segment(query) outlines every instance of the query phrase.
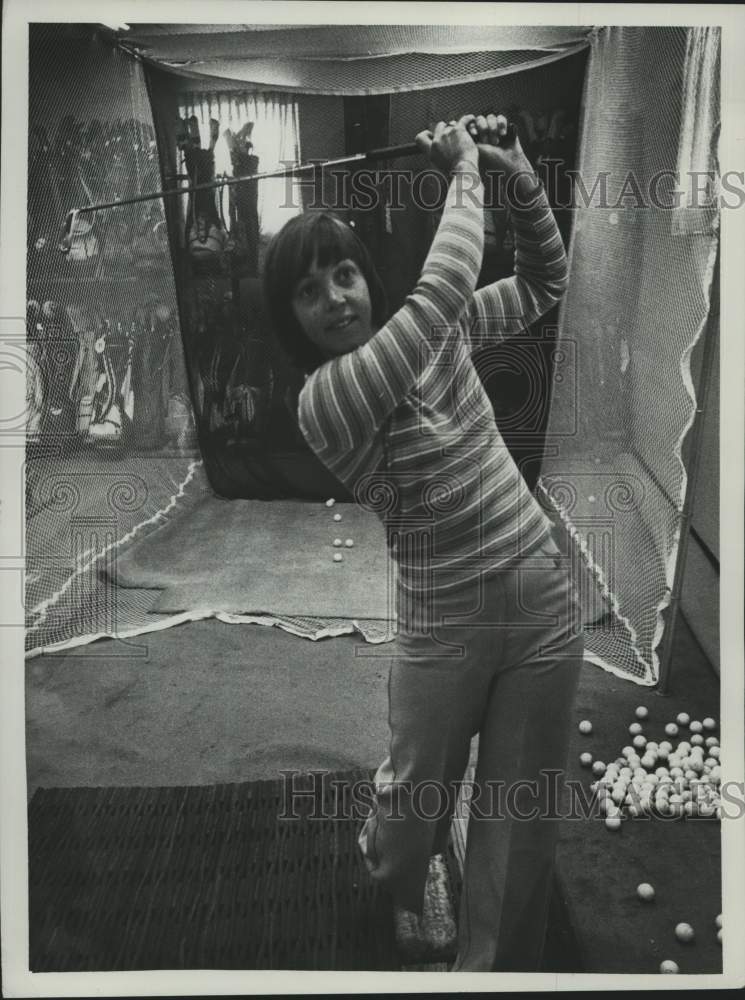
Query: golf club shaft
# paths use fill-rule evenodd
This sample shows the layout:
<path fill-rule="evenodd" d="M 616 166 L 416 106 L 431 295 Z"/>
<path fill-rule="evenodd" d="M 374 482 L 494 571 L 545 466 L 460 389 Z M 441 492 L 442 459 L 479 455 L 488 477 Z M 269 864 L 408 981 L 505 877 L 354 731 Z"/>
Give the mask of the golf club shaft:
<path fill-rule="evenodd" d="M 66 219 L 65 232 L 60 248 L 64 251 L 69 251 L 72 233 L 76 219 L 79 215 L 142 203 L 170 196 L 189 194 L 200 191 L 230 187 L 245 183 L 290 177 L 359 163 L 385 161 L 415 155 L 421 151 L 415 143 L 384 147 L 325 161 L 316 161 L 261 173 L 237 177 L 226 177 L 196 185 L 171 188 L 118 200 L 79 207 L 69 211 Z M 508 144 L 514 140 L 515 132 L 514 126 L 510 125 L 505 138 Z"/>
<path fill-rule="evenodd" d="M 195 192 L 233 186 L 244 183 L 289 177 L 364 162 L 375 162 L 414 155 L 420 151 L 415 143 L 381 148 L 333 159 L 296 165 L 271 171 L 236 177 L 225 177 L 201 184 L 172 188 L 108 202 L 103 202 L 72 209 L 68 214 L 65 236 L 70 236 L 73 221 L 78 215 L 151 201 L 169 196 L 189 194 Z"/>

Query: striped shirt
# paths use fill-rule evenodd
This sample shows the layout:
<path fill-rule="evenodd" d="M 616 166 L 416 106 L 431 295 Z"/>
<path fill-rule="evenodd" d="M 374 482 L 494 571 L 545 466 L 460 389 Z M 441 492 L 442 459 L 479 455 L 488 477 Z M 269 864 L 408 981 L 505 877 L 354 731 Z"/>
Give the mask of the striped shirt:
<path fill-rule="evenodd" d="M 483 259 L 483 187 L 472 190 L 475 175 L 454 173 L 443 215 L 418 283 L 399 311 L 362 347 L 326 362 L 308 377 L 299 399 L 299 425 L 309 445 L 364 509 L 373 511 L 383 520 L 392 557 L 397 562 L 399 596 L 409 601 L 433 592 L 452 592 L 536 549 L 545 539 L 551 524 L 529 490 L 497 429 L 493 410 L 471 357 L 479 347 L 522 331 L 561 298 L 567 283 L 567 261 L 560 235 L 543 189 L 539 187 L 529 207 L 510 206 L 515 240 L 515 275 L 474 291 Z"/>

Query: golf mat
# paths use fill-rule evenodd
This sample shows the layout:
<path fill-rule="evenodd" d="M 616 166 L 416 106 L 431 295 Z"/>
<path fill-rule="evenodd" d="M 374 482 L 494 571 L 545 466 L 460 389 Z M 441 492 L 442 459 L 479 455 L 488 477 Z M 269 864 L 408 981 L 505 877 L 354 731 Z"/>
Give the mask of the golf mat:
<path fill-rule="evenodd" d="M 324 504 L 295 501 L 224 500 L 208 495 L 183 517 L 173 520 L 118 557 L 109 573 L 119 587 L 152 588 L 164 591 L 152 610 L 160 613 L 181 611 L 242 613 L 255 612 L 323 619 L 365 619 L 388 620 L 393 618 L 392 578 L 383 527 L 376 517 L 353 504 L 337 504 L 331 509 Z M 332 545 L 335 539 L 353 541 L 353 547 Z"/>
<path fill-rule="evenodd" d="M 285 780 L 194 787 L 38 789 L 29 806 L 30 962 L 31 971 L 103 971 L 169 969 L 400 970 L 390 900 L 369 880 L 357 846 L 360 814 L 365 815 L 373 772 L 361 770 L 326 775 L 293 775 Z M 447 859 L 451 885 L 457 897 L 461 878 L 452 848 Z"/>

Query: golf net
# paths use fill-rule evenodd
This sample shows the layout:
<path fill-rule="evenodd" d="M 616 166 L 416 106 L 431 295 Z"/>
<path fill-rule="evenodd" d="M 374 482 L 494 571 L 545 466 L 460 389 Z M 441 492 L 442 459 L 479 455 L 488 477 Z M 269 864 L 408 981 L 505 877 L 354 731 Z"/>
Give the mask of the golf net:
<path fill-rule="evenodd" d="M 526 153 L 542 174 L 571 258 L 571 281 L 566 301 L 523 336 L 487 351 L 477 362 L 504 438 L 537 495 L 570 535 L 584 589 L 589 658 L 642 684 L 656 680 L 662 609 L 669 598 L 687 483 L 681 447 L 697 405 L 690 357 L 707 320 L 716 237 L 715 213 L 572 203 L 571 171 L 578 167 L 588 188 L 596 174 L 609 171 L 607 199 L 613 205 L 628 171 L 644 186 L 663 169 L 677 170 L 686 140 L 696 164 L 713 148 L 691 137 L 690 116 L 713 135 L 718 119 L 718 93 L 690 83 L 715 77 L 718 37 L 690 29 L 613 29 L 566 35 L 514 30 L 510 49 L 470 57 L 471 38 L 439 30 L 439 44 L 449 50 L 447 65 L 433 55 L 430 34 L 418 58 L 403 54 L 407 29 L 388 26 L 375 87 L 367 58 L 362 76 L 303 63 L 293 86 L 269 75 L 257 85 L 229 73 L 183 77 L 113 46 L 89 26 L 34 25 L 30 39 L 26 526 L 26 627 L 28 656 L 85 645 L 101 635 L 125 639 L 202 615 L 153 613 L 157 592 L 114 586 L 117 556 L 187 511 L 211 490 L 229 499 L 351 499 L 307 448 L 294 417 L 302 380 L 275 343 L 261 296 L 262 259 L 270 237 L 292 214 L 328 207 L 355 226 L 381 274 L 392 310 L 401 304 L 417 278 L 438 221 L 436 200 L 423 209 L 404 186 L 402 205 L 390 198 L 389 177 L 422 165 L 407 159 L 320 173 L 301 182 L 280 178 L 149 201 L 77 217 L 66 255 L 58 251 L 65 215 L 73 207 L 169 188 L 411 142 L 418 130 L 469 111 L 501 109 L 516 123 Z M 394 635 L 391 622 L 276 617 L 269 609 L 246 609 L 246 615 L 216 614 L 222 621 L 270 623 L 311 639 L 357 631 L 368 642 L 384 642 Z M 482 284 L 512 273 L 514 249 L 507 212 L 488 212 Z M 372 209 L 349 205 L 345 183 L 364 168 L 379 195 Z"/>

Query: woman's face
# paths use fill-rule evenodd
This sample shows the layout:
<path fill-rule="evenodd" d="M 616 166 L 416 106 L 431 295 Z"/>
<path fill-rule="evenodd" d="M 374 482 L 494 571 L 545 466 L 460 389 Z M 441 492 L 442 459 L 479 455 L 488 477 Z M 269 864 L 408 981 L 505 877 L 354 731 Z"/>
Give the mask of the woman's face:
<path fill-rule="evenodd" d="M 367 283 L 357 264 L 352 259 L 346 259 L 320 268 L 315 260 L 309 270 L 297 284 L 292 295 L 292 306 L 295 317 L 306 335 L 325 357 L 330 358 L 349 352 L 365 344 L 373 334 L 371 301 Z"/>

